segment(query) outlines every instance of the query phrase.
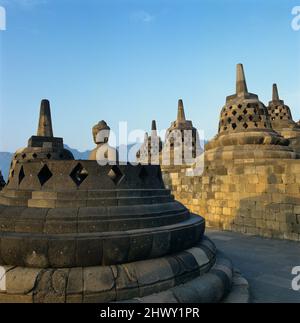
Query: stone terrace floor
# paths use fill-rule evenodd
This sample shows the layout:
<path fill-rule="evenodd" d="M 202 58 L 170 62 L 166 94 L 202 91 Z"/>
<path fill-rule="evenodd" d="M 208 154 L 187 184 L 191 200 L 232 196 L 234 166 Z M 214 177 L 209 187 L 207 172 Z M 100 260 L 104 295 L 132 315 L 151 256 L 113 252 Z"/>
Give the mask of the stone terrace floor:
<path fill-rule="evenodd" d="M 300 303 L 300 291 L 293 291 L 291 285 L 292 279 L 296 276 L 292 276 L 291 272 L 293 267 L 300 266 L 300 243 L 289 241 L 269 239 L 253 236 L 248 236 L 232 232 L 216 231 L 208 228 L 206 231 L 207 236 L 213 240 L 219 250 L 231 259 L 235 267 L 240 270 L 242 274 L 248 281 L 250 285 L 251 301 L 256 303 L 267 302 L 287 302 Z"/>

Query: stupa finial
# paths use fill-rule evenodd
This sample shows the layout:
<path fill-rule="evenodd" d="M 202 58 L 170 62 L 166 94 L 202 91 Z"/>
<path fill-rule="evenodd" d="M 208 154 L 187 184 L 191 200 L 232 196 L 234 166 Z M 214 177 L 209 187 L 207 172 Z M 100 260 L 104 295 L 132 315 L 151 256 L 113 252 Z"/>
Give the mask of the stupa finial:
<path fill-rule="evenodd" d="M 152 120 L 152 125 L 151 130 L 154 131 L 155 130 L 156 131 L 157 130 L 156 121 L 154 120 Z"/>
<path fill-rule="evenodd" d="M 237 95 L 244 94 L 248 93 L 248 92 L 245 75 L 244 71 L 243 64 L 237 64 L 237 68 L 236 83 L 236 93 Z"/>
<path fill-rule="evenodd" d="M 52 121 L 51 117 L 50 102 L 47 100 L 45 99 L 41 101 L 40 112 L 38 129 L 37 134 L 37 136 L 46 137 L 53 137 Z"/>
<path fill-rule="evenodd" d="M 152 120 L 151 132 L 151 136 L 157 136 L 157 130 L 156 121 L 154 120 Z"/>
<path fill-rule="evenodd" d="M 178 104 L 178 110 L 177 121 L 186 121 L 184 109 L 183 100 L 181 99 L 179 99 Z"/>
<path fill-rule="evenodd" d="M 280 101 L 278 90 L 277 84 L 273 84 L 273 88 L 272 99 L 274 101 Z"/>

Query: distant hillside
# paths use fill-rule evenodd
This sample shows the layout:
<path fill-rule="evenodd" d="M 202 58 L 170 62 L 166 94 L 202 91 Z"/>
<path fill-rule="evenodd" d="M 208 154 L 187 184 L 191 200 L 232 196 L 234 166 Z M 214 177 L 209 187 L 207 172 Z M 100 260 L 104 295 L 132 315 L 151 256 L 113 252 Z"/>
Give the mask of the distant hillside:
<path fill-rule="evenodd" d="M 75 159 L 82 160 L 87 160 L 91 152 L 90 150 L 84 151 L 85 152 L 80 152 L 79 150 L 72 148 L 71 149 L 68 145 L 64 145 L 65 149 L 66 149 L 72 152 L 73 155 Z"/>
<path fill-rule="evenodd" d="M 76 149 L 70 148 L 69 146 L 65 145 L 65 148 L 69 150 L 73 153 L 74 158 L 80 160 L 86 160 L 88 159 L 91 152 L 91 150 L 86 150 L 88 151 L 81 152 Z M 134 151 L 133 156 L 134 154 L 134 160 L 129 160 L 131 161 L 135 161 L 135 157 L 139 147 L 138 145 L 137 147 L 135 147 L 133 151 Z M 129 145 L 128 146 L 128 154 L 131 149 L 135 144 L 131 144 Z M 118 149 L 116 150 L 120 151 L 121 147 L 123 148 L 124 146 L 120 146 L 116 148 Z"/>

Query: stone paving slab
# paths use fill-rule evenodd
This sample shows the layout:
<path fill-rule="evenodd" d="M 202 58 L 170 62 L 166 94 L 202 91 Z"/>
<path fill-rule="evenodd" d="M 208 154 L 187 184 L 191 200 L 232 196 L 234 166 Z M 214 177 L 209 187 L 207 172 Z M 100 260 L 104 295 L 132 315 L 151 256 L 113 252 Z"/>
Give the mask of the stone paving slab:
<path fill-rule="evenodd" d="M 265 302 L 280 303 L 278 302 L 300 303 L 300 291 L 293 291 L 291 284 L 294 277 L 291 273 L 293 267 L 300 266 L 300 243 L 297 242 L 263 238 L 254 236 L 248 236 L 233 232 L 218 231 L 210 229 L 206 229 L 207 236 L 214 241 L 218 249 L 222 251 L 226 256 L 232 260 L 234 267 L 238 268 L 249 282 L 252 302 L 260 303 Z"/>

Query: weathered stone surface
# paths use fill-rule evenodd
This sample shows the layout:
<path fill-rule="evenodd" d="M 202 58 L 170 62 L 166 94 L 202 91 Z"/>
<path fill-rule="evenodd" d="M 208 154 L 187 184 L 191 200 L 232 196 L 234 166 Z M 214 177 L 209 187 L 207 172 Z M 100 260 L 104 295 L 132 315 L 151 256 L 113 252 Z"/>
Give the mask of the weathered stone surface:
<path fill-rule="evenodd" d="M 84 288 L 83 284 L 84 280 L 83 275 L 83 268 L 80 267 L 70 268 L 66 291 L 67 295 L 82 295 L 83 293 Z"/>
<path fill-rule="evenodd" d="M 137 236 L 131 237 L 128 258 L 129 263 L 130 261 L 146 259 L 148 258 L 152 250 L 153 242 L 153 235 L 144 235 L 140 236 Z"/>
<path fill-rule="evenodd" d="M 112 266 L 112 269 L 114 277 L 116 284 L 116 299 L 119 300 L 127 300 L 132 299 L 139 295 L 139 291 L 138 278 L 137 278 L 134 264 L 122 264 L 124 265 Z"/>
<path fill-rule="evenodd" d="M 124 262 L 128 259 L 128 255 L 130 246 L 130 238 L 129 236 L 127 237 L 121 237 L 117 238 L 117 237 L 112 240 L 110 239 L 104 239 L 103 242 L 103 264 L 119 264 Z"/>
<path fill-rule="evenodd" d="M 150 264 L 149 261 L 144 261 L 136 262 L 135 265 L 135 270 L 139 286 L 149 285 L 160 281 L 161 280 L 167 280 L 173 278 L 174 274 L 170 265 L 166 260 L 162 258 L 157 258 L 159 259 L 153 259 Z"/>
<path fill-rule="evenodd" d="M 24 294 L 24 295 L 28 294 L 32 292 L 35 286 L 37 278 L 41 271 L 41 269 L 36 269 L 18 267 L 8 271 L 6 275 L 6 285 L 7 293 L 12 294 L 20 294 L 20 295 Z"/>
<path fill-rule="evenodd" d="M 51 266 L 56 267 L 65 267 L 69 265 L 74 266 L 76 265 L 75 251 L 76 249 L 76 242 L 74 239 L 68 240 L 64 240 L 54 239 L 48 241 L 49 249 L 48 253 L 49 257 L 49 262 Z"/>
<path fill-rule="evenodd" d="M 103 242 L 101 238 L 90 238 L 88 239 L 77 239 L 76 242 L 76 265 L 79 266 L 95 266 L 100 265 L 102 264 L 103 248 Z"/>
<path fill-rule="evenodd" d="M 199 267 L 201 267 L 207 265 L 209 263 L 209 259 L 206 254 L 202 249 L 198 248 L 192 248 L 187 250 L 188 253 L 192 254 L 196 261 Z"/>
<path fill-rule="evenodd" d="M 178 302 L 183 303 L 189 303 L 193 302 L 202 303 L 214 303 L 219 302 L 222 298 L 224 294 L 224 288 L 222 284 L 222 280 L 215 275 L 208 273 L 201 277 L 178 287 L 173 287 L 172 291 Z"/>
<path fill-rule="evenodd" d="M 155 258 L 163 254 L 167 254 L 170 252 L 171 244 L 171 233 L 169 232 L 158 232 L 153 235 L 153 242 L 152 249 L 150 257 L 153 258 Z"/>
<path fill-rule="evenodd" d="M 114 289 L 115 288 L 115 284 L 113 275 L 112 271 L 110 267 L 86 267 L 88 268 L 84 268 L 83 274 L 84 286 L 84 293 L 86 294 L 90 294 L 92 293 L 105 291 Z"/>
<path fill-rule="evenodd" d="M 92 303 L 97 302 L 108 302 L 112 301 L 116 299 L 116 291 L 115 282 L 112 270 L 110 267 L 89 267 L 84 269 L 83 273 L 84 287 L 84 297 L 83 301 Z"/>

